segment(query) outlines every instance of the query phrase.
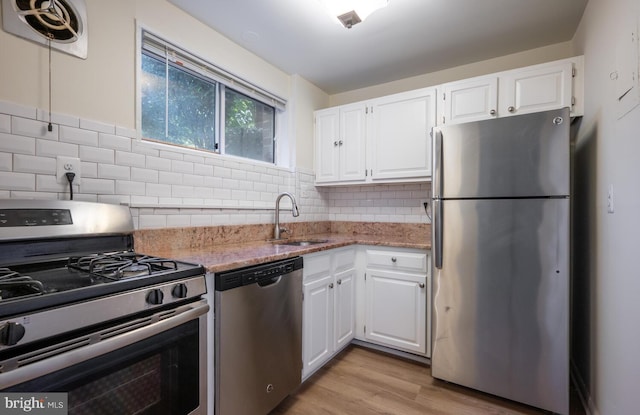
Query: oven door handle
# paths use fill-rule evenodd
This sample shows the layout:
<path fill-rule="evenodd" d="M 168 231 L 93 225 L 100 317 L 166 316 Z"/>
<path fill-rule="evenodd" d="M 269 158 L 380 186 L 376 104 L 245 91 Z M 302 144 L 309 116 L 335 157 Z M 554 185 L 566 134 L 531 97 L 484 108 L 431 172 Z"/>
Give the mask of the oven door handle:
<path fill-rule="evenodd" d="M 10 370 L 5 373 L 0 373 L 0 383 L 6 388 L 23 383 L 86 361 L 138 342 L 196 319 L 206 314 L 210 308 L 205 299 L 196 303 L 181 307 L 176 310 L 178 313 L 170 317 L 157 321 L 153 321 L 148 325 L 102 340 L 77 348 L 72 348 L 59 354 Z M 166 313 L 166 311 L 152 315 L 152 319 Z M 4 365 L 9 362 L 0 362 L 0 369 Z M 21 360 L 20 356 L 15 360 Z"/>

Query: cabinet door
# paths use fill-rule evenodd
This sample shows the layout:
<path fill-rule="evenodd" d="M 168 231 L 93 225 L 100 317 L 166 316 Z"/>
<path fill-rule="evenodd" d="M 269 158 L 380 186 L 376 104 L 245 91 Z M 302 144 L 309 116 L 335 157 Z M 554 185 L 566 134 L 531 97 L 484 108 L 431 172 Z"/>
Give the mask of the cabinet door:
<path fill-rule="evenodd" d="M 366 156 L 365 149 L 366 132 L 365 117 L 366 106 L 362 103 L 352 104 L 340 107 L 340 137 L 338 141 L 338 147 L 340 151 L 340 179 L 343 181 L 351 181 L 353 180 L 364 181 L 366 172 L 365 167 Z"/>
<path fill-rule="evenodd" d="M 378 99 L 373 102 L 371 107 L 369 137 L 371 145 L 371 180 L 380 180 L 414 178 L 427 178 L 431 176 L 431 145 L 430 132 L 435 123 L 435 89 L 429 88 L 390 96 Z"/>
<path fill-rule="evenodd" d="M 315 112 L 315 146 L 316 150 L 315 163 L 316 182 L 330 182 L 339 180 L 339 159 L 340 150 L 339 145 L 340 135 L 339 122 L 340 118 L 338 108 L 325 109 Z"/>
<path fill-rule="evenodd" d="M 559 64 L 537 66 L 531 69 L 510 71 L 500 78 L 501 97 L 500 102 L 500 116 L 516 115 L 562 108 L 572 106 L 572 70 L 573 66 L 571 62 Z"/>
<path fill-rule="evenodd" d="M 445 84 L 442 87 L 442 101 L 444 105 L 444 119 L 440 121 L 444 124 L 452 124 L 469 122 L 493 118 L 497 115 L 497 106 L 498 90 L 497 77 L 493 76 L 486 76 Z"/>
<path fill-rule="evenodd" d="M 326 362 L 333 355 L 333 327 L 334 309 L 333 278 L 330 274 L 326 276 L 304 284 L 303 321 L 303 378 L 307 377 Z"/>
<path fill-rule="evenodd" d="M 349 344 L 355 335 L 355 277 L 356 273 L 355 267 L 335 274 L 335 349 L 338 350 Z"/>
<path fill-rule="evenodd" d="M 404 350 L 421 354 L 426 354 L 427 350 L 426 345 L 427 340 L 426 331 L 426 307 L 428 290 L 426 275 L 412 274 L 367 269 L 366 288 L 366 319 L 365 338 L 371 341 Z"/>

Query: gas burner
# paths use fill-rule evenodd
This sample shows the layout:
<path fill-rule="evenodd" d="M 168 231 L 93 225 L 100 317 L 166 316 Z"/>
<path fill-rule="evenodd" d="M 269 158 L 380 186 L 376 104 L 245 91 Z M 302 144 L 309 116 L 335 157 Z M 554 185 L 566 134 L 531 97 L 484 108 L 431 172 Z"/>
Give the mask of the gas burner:
<path fill-rule="evenodd" d="M 169 270 L 177 270 L 177 262 L 166 259 L 137 254 L 134 252 L 115 252 L 117 253 L 96 254 L 80 257 L 73 257 L 69 258 L 67 266 L 70 268 L 90 273 L 90 274 L 116 280 L 150 275 Z"/>
<path fill-rule="evenodd" d="M 24 276 L 8 268 L 0 268 L 0 301 L 13 298 L 41 295 L 44 291 L 44 287 L 42 283 L 28 276 Z"/>

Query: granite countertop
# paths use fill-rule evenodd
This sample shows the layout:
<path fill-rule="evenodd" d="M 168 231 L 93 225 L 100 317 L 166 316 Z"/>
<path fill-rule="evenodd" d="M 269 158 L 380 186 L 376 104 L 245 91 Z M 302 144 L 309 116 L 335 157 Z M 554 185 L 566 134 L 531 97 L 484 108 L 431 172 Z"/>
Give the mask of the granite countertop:
<path fill-rule="evenodd" d="M 430 227 L 426 233 L 423 228 L 413 229 L 395 228 L 388 232 L 377 232 L 378 228 L 360 226 L 357 230 L 362 231 L 371 230 L 371 233 L 357 232 L 352 228 L 333 229 L 325 226 L 320 228 L 302 229 L 307 232 L 295 232 L 293 238 L 274 241 L 267 238 L 242 243 L 247 234 L 257 235 L 262 233 L 262 229 L 258 227 L 247 229 L 243 227 L 218 229 L 222 227 L 213 227 L 207 230 L 190 228 L 138 231 L 134 236 L 137 251 L 147 254 L 189 262 L 201 264 L 210 272 L 219 272 L 264 263 L 355 244 L 372 245 L 424 249 L 431 249 Z M 286 240 L 319 240 L 324 242 L 306 246 L 296 246 L 281 244 Z M 313 233 L 312 230 L 320 230 L 320 233 Z"/>

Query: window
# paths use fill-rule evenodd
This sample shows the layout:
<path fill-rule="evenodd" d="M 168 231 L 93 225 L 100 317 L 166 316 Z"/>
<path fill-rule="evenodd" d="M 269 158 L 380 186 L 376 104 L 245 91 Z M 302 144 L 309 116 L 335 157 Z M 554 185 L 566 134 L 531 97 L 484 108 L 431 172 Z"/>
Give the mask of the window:
<path fill-rule="evenodd" d="M 143 139 L 237 156 L 271 163 L 275 163 L 275 138 L 277 114 L 284 110 L 285 101 L 207 62 L 202 60 L 147 32 L 142 30 L 140 61 L 140 126 Z"/>

